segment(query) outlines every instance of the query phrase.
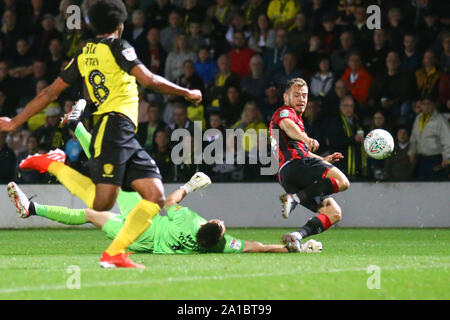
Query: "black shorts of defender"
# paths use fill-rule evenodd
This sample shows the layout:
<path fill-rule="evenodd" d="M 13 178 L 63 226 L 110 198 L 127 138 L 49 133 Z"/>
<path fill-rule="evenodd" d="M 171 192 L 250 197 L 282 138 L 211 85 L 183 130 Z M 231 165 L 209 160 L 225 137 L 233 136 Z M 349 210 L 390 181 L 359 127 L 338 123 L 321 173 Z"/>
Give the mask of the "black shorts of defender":
<path fill-rule="evenodd" d="M 119 113 L 112 112 L 103 115 L 95 125 L 90 146 L 91 159 L 89 161 L 89 167 L 91 178 L 95 184 L 110 184 L 119 186 L 125 191 L 133 191 L 131 184 L 135 179 L 150 178 L 155 178 L 162 179 L 159 169 L 154 161 L 142 147 L 136 138 L 135 131 L 135 126 L 129 118 Z"/>
<path fill-rule="evenodd" d="M 294 159 L 283 167 L 282 168 L 279 173 L 279 177 L 280 183 L 287 194 L 295 194 L 323 177 L 326 172 L 334 167 L 334 166 L 317 158 L 308 157 L 301 159 Z M 301 205 L 314 212 L 317 212 L 320 207 L 323 200 L 332 196 L 330 195 L 320 197 L 315 197 L 306 203 L 302 202 Z"/>

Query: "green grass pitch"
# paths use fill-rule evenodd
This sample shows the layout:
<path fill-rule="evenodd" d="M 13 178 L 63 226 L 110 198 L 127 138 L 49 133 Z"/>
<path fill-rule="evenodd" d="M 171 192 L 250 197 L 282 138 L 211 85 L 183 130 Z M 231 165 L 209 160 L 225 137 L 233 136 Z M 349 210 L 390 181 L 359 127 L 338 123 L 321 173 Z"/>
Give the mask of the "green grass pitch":
<path fill-rule="evenodd" d="M 110 242 L 99 230 L 87 229 L 0 230 L 0 299 L 205 299 L 210 300 L 269 299 L 274 300 L 315 299 L 450 299 L 450 229 L 343 229 L 335 228 L 313 238 L 323 243 L 323 252 L 318 254 L 244 254 L 166 255 L 132 254 L 134 260 L 147 266 L 146 270 L 107 270 L 99 268 L 98 261 L 101 253 Z M 281 235 L 289 229 L 229 229 L 229 233 L 239 238 L 260 241 L 264 243 L 278 243 Z M 80 289 L 68 289 L 67 284 L 76 285 L 76 271 L 71 271 L 70 265 L 79 268 Z M 369 265 L 379 266 L 379 272 L 366 272 Z M 380 288 L 373 288 L 378 275 Z M 372 285 L 373 290 L 368 288 L 368 282 Z"/>

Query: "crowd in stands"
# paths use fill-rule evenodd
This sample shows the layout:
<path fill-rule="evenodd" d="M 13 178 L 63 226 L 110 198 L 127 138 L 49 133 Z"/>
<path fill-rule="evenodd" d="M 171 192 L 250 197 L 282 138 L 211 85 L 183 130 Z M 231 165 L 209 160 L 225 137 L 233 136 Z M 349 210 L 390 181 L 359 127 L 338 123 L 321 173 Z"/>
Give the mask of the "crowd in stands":
<path fill-rule="evenodd" d="M 257 152 L 270 153 L 270 143 L 261 143 L 258 133 L 267 132 L 273 112 L 282 105 L 285 81 L 297 77 L 305 78 L 309 86 L 309 101 L 303 118 L 307 134 L 320 142 L 319 155 L 341 152 L 345 158 L 336 164 L 353 181 L 367 181 L 450 180 L 450 2 L 433 0 L 246 0 L 124 0 L 129 14 L 122 37 L 136 49 L 138 57 L 151 71 L 185 87 L 203 91 L 203 102 L 197 106 L 175 96 L 165 96 L 140 87 L 138 139 L 158 164 L 165 182 L 184 181 L 196 170 L 206 171 L 214 181 L 275 181 L 275 176 L 261 176 L 259 164 L 248 164 Z M 0 116 L 13 117 L 35 96 L 53 81 L 93 34 L 89 28 L 87 9 L 92 0 L 3 0 L 0 6 Z M 51 175 L 19 170 L 18 165 L 26 156 L 59 148 L 66 152 L 68 164 L 88 175 L 88 161 L 72 131 L 59 125 L 60 118 L 83 93 L 81 85 L 68 90 L 23 126 L 10 134 L 0 133 L 0 184 L 14 180 L 23 183 L 50 183 L 55 181 Z M 242 143 L 246 158 L 246 164 L 195 163 L 194 152 L 183 153 L 183 163 L 173 163 L 171 154 L 178 142 L 172 139 L 173 131 L 181 128 L 193 134 L 197 131 L 204 133 L 202 149 L 221 139 L 225 150 L 223 156 L 236 157 L 235 138 L 226 139 L 227 133 L 240 129 L 249 133 L 249 138 Z M 364 135 L 376 128 L 388 129 L 396 143 L 393 155 L 388 160 L 375 160 L 368 157 L 363 148 Z M 370 29 L 367 25 L 367 6 L 377 4 L 381 10 L 381 29 Z M 66 10 L 71 4 L 81 7 L 82 21 L 80 29 L 68 29 L 66 21 L 71 15 Z M 84 117 L 84 125 L 90 130 L 92 125 L 89 106 Z M 193 142 L 189 140 L 187 149 L 193 151 Z"/>

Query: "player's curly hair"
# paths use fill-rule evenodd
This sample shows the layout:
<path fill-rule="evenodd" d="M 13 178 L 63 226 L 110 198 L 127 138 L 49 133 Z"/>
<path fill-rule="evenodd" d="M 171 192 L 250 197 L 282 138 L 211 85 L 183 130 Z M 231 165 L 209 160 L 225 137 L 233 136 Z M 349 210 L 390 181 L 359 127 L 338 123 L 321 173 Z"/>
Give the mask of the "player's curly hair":
<path fill-rule="evenodd" d="M 95 33 L 100 35 L 104 34 L 108 34 L 114 32 L 121 23 L 125 22 L 128 15 L 126 7 L 122 0 L 97 0 L 89 7 L 88 12 L 90 23 Z"/>
<path fill-rule="evenodd" d="M 200 228 L 197 233 L 196 237 L 198 245 L 199 245 L 204 248 L 210 248 L 218 244 L 219 242 L 222 238 L 222 228 L 219 224 L 211 222 L 209 222 L 200 227 Z"/>

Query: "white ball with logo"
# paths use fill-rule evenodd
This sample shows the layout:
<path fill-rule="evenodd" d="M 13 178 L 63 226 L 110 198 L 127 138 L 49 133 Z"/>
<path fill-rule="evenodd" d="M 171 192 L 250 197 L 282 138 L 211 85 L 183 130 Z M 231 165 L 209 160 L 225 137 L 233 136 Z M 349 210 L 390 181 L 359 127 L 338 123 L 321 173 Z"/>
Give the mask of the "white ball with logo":
<path fill-rule="evenodd" d="M 392 136 L 388 131 L 381 129 L 376 129 L 368 133 L 364 141 L 364 147 L 368 155 L 373 158 L 379 160 L 385 159 L 389 157 L 392 153 L 394 149 L 394 140 Z"/>

